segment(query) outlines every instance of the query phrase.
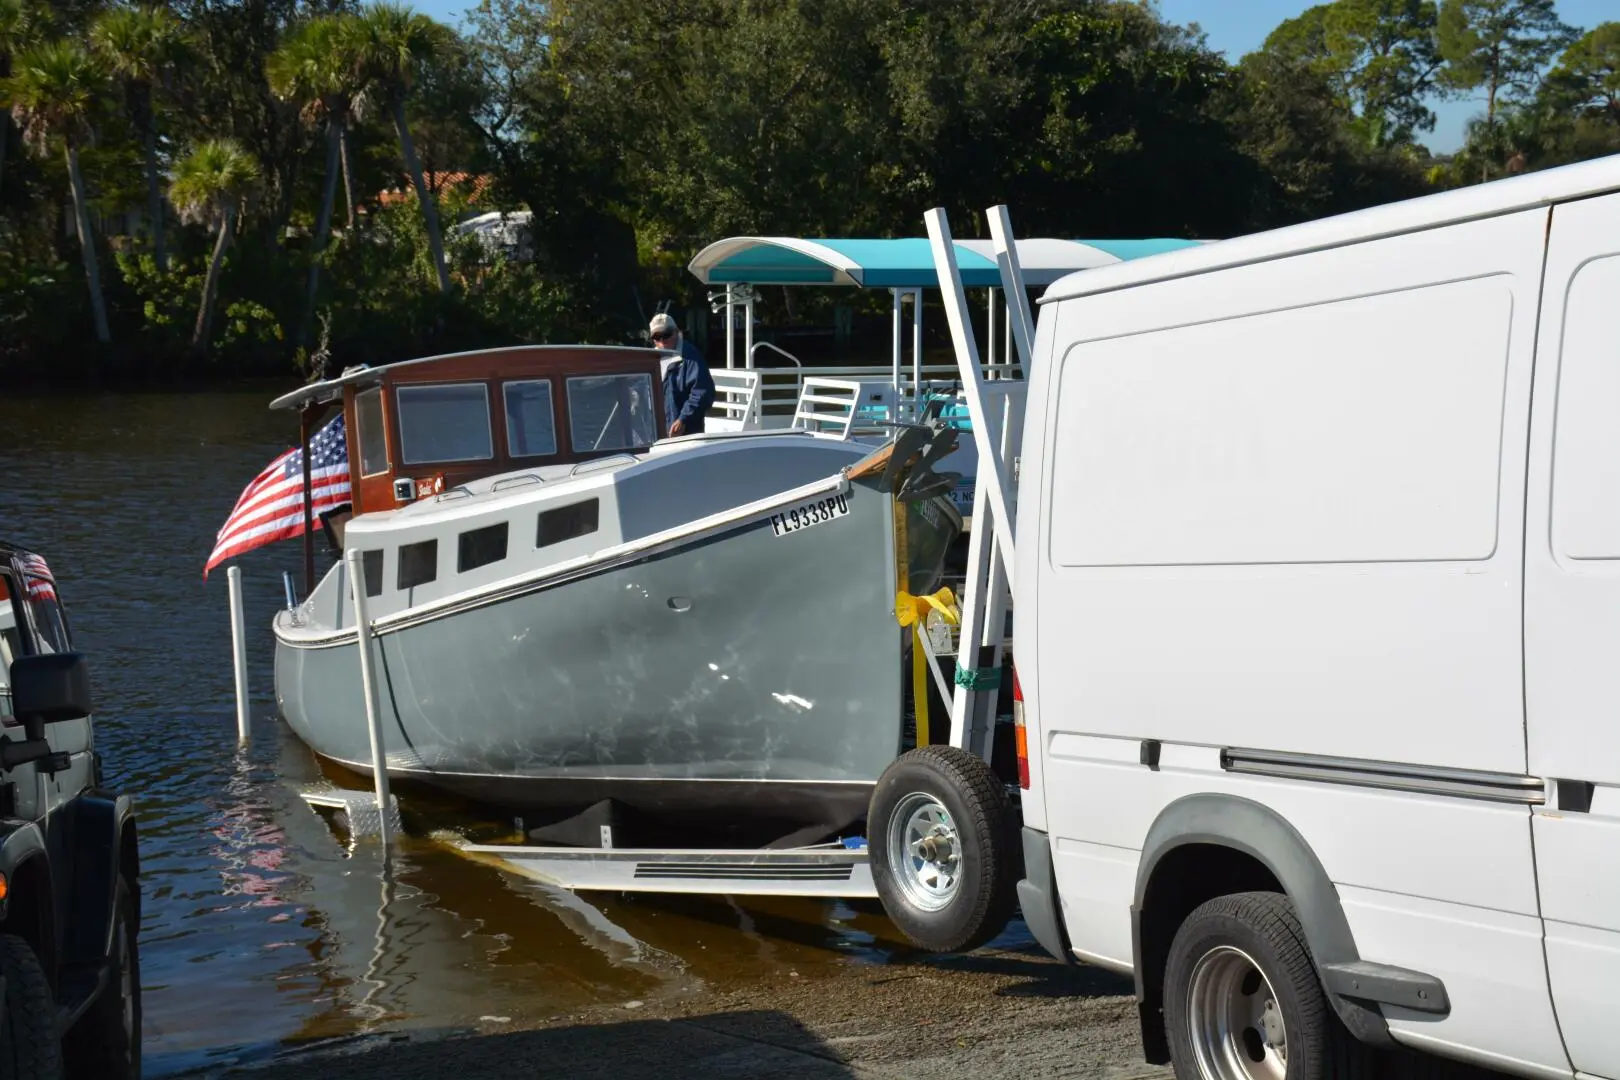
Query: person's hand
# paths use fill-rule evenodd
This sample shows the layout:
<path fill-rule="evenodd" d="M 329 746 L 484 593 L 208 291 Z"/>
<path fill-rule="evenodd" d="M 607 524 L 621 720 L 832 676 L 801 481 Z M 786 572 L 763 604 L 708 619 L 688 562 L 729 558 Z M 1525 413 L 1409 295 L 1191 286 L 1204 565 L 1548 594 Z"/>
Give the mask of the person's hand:
<path fill-rule="evenodd" d="M 671 424 L 669 431 L 670 437 L 677 437 L 684 433 L 684 426 L 682 420 L 678 419 Z"/>

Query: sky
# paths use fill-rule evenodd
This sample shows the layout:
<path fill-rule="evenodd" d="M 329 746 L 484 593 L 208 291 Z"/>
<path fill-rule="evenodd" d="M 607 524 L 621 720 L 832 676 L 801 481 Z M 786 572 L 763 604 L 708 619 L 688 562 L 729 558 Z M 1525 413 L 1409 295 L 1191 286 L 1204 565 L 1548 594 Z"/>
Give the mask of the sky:
<path fill-rule="evenodd" d="M 1258 48 L 1276 24 L 1295 16 L 1318 0 L 1157 0 L 1160 12 L 1166 20 L 1184 25 L 1195 23 L 1206 33 L 1208 45 L 1234 63 L 1248 52 Z M 1436 153 L 1450 153 L 1461 146 L 1467 121 L 1485 110 L 1482 97 L 1430 103 L 1438 118 L 1434 131 L 1423 134 L 1422 140 Z M 1556 0 L 1559 13 L 1564 22 L 1585 30 L 1612 19 L 1620 19 L 1620 0 Z M 414 7 L 444 22 L 455 24 L 475 0 L 414 0 Z"/>

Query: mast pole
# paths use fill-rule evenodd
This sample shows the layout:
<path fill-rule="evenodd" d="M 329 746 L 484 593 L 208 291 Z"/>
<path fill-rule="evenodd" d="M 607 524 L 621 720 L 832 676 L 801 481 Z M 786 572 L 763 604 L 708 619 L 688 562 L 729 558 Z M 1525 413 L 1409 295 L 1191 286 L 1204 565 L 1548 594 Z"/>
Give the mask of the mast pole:
<path fill-rule="evenodd" d="M 300 412 L 300 439 L 302 454 L 302 485 L 304 518 L 303 547 L 304 575 L 305 581 L 304 594 L 306 599 L 314 589 L 314 557 L 312 523 L 312 470 L 310 457 L 311 419 L 312 406 L 306 405 Z"/>

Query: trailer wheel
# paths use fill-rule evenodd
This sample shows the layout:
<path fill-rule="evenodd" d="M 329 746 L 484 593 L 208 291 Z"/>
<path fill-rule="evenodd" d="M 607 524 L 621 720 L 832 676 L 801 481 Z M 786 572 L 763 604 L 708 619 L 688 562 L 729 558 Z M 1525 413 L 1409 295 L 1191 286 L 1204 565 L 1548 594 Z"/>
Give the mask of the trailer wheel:
<path fill-rule="evenodd" d="M 1285 895 L 1267 892 L 1249 892 L 1216 897 L 1194 910 L 1177 931 L 1167 958 L 1164 987 L 1165 1017 L 1173 1064 L 1178 1080 L 1316 1080 L 1328 1077 L 1359 1078 L 1369 1076 L 1370 1055 L 1344 1028 L 1325 997 L 1293 906 Z"/>
<path fill-rule="evenodd" d="M 0 934 L 0 974 L 4 979 L 4 1017 L 0 1024 L 0 1075 L 12 1080 L 59 1080 L 62 1074 L 61 1043 L 57 1027 L 56 1002 L 42 965 L 28 942 L 15 934 Z"/>
<path fill-rule="evenodd" d="M 886 769 L 876 785 L 869 807 L 868 826 L 873 880 L 888 916 L 913 944 L 936 953 L 969 951 L 986 943 L 1004 928 L 1016 907 L 1019 851 L 1013 811 L 1002 782 L 980 758 L 958 748 L 931 744 L 904 754 Z"/>

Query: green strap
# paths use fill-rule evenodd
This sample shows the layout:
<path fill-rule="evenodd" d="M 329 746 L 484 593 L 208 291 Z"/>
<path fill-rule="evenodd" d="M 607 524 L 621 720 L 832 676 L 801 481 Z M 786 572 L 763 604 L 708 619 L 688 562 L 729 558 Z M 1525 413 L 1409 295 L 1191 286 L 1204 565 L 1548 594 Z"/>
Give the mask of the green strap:
<path fill-rule="evenodd" d="M 955 684 L 974 691 L 996 689 L 1001 685 L 1002 673 L 1001 668 L 970 668 L 958 666 L 955 673 Z"/>

